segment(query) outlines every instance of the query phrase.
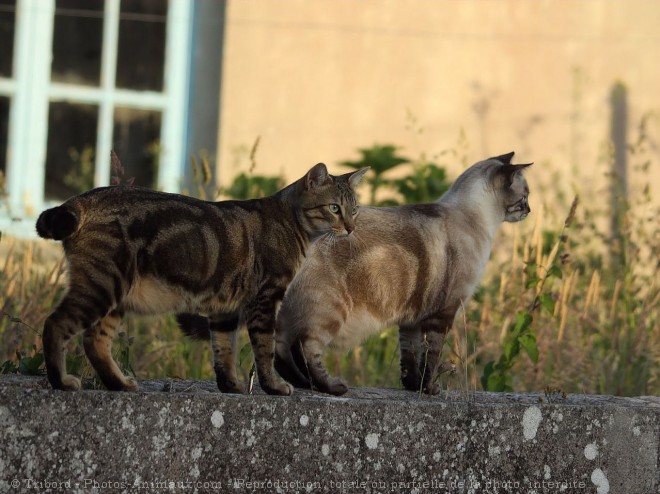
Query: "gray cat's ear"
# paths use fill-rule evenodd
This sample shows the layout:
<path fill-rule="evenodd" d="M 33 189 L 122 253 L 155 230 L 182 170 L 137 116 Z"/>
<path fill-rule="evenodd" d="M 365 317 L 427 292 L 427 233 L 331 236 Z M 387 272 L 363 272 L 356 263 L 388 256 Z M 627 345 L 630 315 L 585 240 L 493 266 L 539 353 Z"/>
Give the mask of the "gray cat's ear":
<path fill-rule="evenodd" d="M 348 179 L 350 187 L 354 189 L 358 186 L 362 178 L 366 172 L 370 170 L 370 167 L 365 167 L 349 174 Z"/>
<path fill-rule="evenodd" d="M 488 158 L 491 160 L 495 160 L 499 161 L 504 164 L 507 165 L 511 163 L 511 160 L 515 153 L 516 152 L 512 152 L 502 155 L 496 157 Z"/>
<path fill-rule="evenodd" d="M 317 188 L 325 184 L 330 178 L 327 169 L 326 165 L 323 163 L 318 163 L 313 167 L 309 170 L 305 177 L 305 185 L 307 190 L 312 190 Z"/>
<path fill-rule="evenodd" d="M 497 170 L 498 172 L 504 176 L 507 182 L 510 186 L 512 184 L 517 174 L 520 174 L 526 168 L 532 165 L 534 163 L 529 163 L 525 164 L 505 164 Z"/>

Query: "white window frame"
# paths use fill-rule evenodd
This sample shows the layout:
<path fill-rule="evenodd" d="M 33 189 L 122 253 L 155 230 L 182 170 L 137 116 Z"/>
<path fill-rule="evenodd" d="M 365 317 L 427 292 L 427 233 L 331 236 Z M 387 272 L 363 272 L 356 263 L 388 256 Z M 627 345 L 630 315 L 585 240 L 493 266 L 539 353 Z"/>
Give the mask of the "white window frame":
<path fill-rule="evenodd" d="M 179 191 L 184 171 L 187 134 L 187 106 L 189 85 L 192 21 L 194 2 L 175 0 L 169 0 L 167 17 L 163 92 L 127 90 L 115 88 L 119 28 L 120 0 L 105 0 L 100 86 L 92 87 L 51 81 L 51 69 L 55 0 L 17 0 L 14 41 L 13 78 L 0 78 L 0 95 L 10 97 L 9 134 L 6 172 L 9 211 L 0 213 L 0 230 L 16 236 L 30 236 L 34 229 L 33 219 L 48 205 L 44 197 L 49 105 L 52 101 L 99 105 L 98 118 L 94 186 L 104 186 L 109 184 L 114 111 L 116 107 L 161 111 L 160 151 L 157 184 L 158 190 Z"/>

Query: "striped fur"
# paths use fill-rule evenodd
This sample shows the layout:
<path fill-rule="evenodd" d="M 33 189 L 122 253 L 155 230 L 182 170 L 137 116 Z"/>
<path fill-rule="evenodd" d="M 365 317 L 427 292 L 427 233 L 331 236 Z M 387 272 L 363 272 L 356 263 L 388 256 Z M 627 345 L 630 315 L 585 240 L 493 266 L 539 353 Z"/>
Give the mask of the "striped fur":
<path fill-rule="evenodd" d="M 300 265 L 311 242 L 322 236 L 346 236 L 353 230 L 357 203 L 353 188 L 367 169 L 336 177 L 328 174 L 325 165 L 317 164 L 301 179 L 268 198 L 243 201 L 208 202 L 184 196 L 128 186 L 98 188 L 70 199 L 62 205 L 41 213 L 36 226 L 40 236 L 62 241 L 68 264 L 69 283 L 68 290 L 56 309 L 46 320 L 43 335 L 44 352 L 49 381 L 55 389 L 79 389 L 80 379 L 66 373 L 64 347 L 72 337 L 83 330 L 86 354 L 104 384 L 112 390 L 133 390 L 138 387 L 134 380 L 124 376 L 112 358 L 111 342 L 124 313 L 155 314 L 192 312 L 209 314 L 212 323 L 214 363 L 219 388 L 224 391 L 242 391 L 233 366 L 233 336 L 239 324 L 247 325 L 256 360 L 260 384 L 265 391 L 275 394 L 290 394 L 292 389 L 273 369 L 273 334 L 275 313 L 287 287 Z"/>
<path fill-rule="evenodd" d="M 436 378 L 445 365 L 440 361 L 443 342 L 459 307 L 470 299 L 480 279 L 489 256 L 496 230 L 503 221 L 512 222 L 523 220 L 530 212 L 527 200 L 529 191 L 521 171 L 526 165 L 511 165 L 511 154 L 481 161 L 466 170 L 436 203 L 386 208 L 362 208 L 355 234 L 349 238 L 330 242 L 319 242 L 312 247 L 304 264 L 287 291 L 277 320 L 276 339 L 276 367 L 284 377 L 299 386 L 309 386 L 309 377 L 317 389 L 333 394 L 343 394 L 348 389 L 341 380 L 328 374 L 320 360 L 328 344 L 346 349 L 356 345 L 370 335 L 392 325 L 399 325 L 402 382 L 407 389 L 438 393 Z"/>

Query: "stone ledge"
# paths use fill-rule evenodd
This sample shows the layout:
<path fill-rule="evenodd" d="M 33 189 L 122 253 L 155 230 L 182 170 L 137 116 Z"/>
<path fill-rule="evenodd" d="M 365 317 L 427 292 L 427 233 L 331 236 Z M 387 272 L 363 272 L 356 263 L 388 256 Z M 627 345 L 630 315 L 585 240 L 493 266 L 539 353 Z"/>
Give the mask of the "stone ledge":
<path fill-rule="evenodd" d="M 271 397 L 257 391 L 252 395 L 225 395 L 218 393 L 213 382 L 183 381 L 143 381 L 138 393 L 117 393 L 93 390 L 62 392 L 50 390 L 44 377 L 0 376 L 0 492 L 50 491 L 95 492 L 322 492 L 417 492 L 606 493 L 649 494 L 659 492 L 660 399 L 655 397 L 625 398 L 572 395 L 547 399 L 542 394 L 447 393 L 431 398 L 400 390 L 352 389 L 341 398 L 300 391 L 291 397 Z"/>

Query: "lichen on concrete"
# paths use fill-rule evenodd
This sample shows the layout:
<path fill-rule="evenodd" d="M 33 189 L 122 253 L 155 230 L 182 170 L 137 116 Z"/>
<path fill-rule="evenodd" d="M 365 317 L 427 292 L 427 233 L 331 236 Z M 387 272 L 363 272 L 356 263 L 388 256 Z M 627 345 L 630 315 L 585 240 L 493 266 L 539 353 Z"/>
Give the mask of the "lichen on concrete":
<path fill-rule="evenodd" d="M 540 394 L 444 393 L 432 398 L 400 390 L 351 389 L 342 399 L 299 390 L 291 397 L 272 397 L 256 391 L 254 395 L 225 395 L 217 392 L 213 382 L 147 381 L 136 394 L 91 390 L 64 392 L 50 390 L 44 378 L 1 376 L 0 387 L 0 492 L 23 492 L 38 489 L 44 492 L 133 492 L 137 490 L 203 492 L 360 492 L 555 493 L 654 493 L 659 491 L 660 401 L 656 398 L 627 398 L 572 396 L 550 402 L 540 400 Z"/>

